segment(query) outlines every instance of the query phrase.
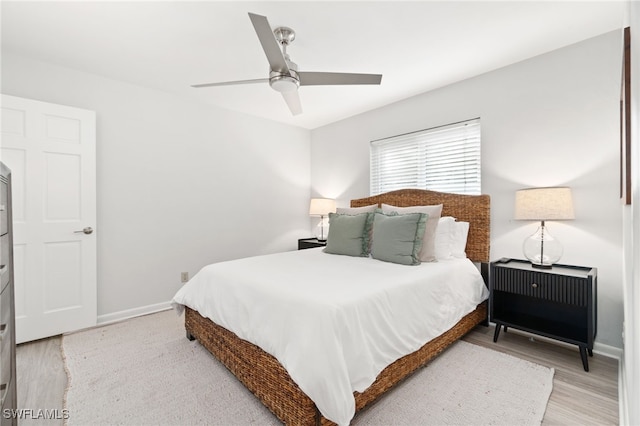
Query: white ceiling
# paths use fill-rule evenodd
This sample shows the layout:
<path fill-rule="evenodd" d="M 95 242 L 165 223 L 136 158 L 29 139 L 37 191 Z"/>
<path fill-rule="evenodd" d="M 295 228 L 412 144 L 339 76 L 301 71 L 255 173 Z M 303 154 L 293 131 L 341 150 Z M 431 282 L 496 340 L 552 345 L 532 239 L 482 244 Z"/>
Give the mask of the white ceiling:
<path fill-rule="evenodd" d="M 135 2 L 47 1 L 41 2 L 1 1 L 2 48 L 41 60 L 135 84 L 161 90 L 233 110 L 311 129 L 598 35 L 622 27 L 626 1 L 536 1 L 532 2 L 514 1 L 429 1 L 281 2 L 147 1 Z M 299 92 L 304 112 L 298 116 L 292 116 L 281 96 L 266 83 L 197 89 L 191 88 L 191 84 L 268 77 L 268 64 L 248 16 L 248 11 L 267 16 L 272 27 L 287 26 L 296 30 L 296 39 L 287 51 L 302 71 L 383 73 L 381 86 L 328 86 L 300 87 Z"/>

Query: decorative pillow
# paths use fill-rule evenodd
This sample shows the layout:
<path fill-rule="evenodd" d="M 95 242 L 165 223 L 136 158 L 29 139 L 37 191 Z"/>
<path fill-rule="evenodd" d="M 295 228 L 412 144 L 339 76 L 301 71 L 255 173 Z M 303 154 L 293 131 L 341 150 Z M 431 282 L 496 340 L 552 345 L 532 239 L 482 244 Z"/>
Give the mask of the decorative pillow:
<path fill-rule="evenodd" d="M 338 207 L 336 211 L 337 214 L 343 214 L 352 215 L 364 213 L 374 213 L 378 206 L 379 205 L 376 204 L 367 206 L 359 207 Z"/>
<path fill-rule="evenodd" d="M 378 208 L 377 204 L 367 206 L 359 207 L 349 207 L 337 208 L 336 214 L 340 214 L 353 215 L 365 213 L 374 213 Z M 367 253 L 371 252 L 370 251 L 372 240 L 372 223 L 368 230 L 368 240 Z M 373 215 L 370 220 L 373 221 Z"/>
<path fill-rule="evenodd" d="M 382 209 L 383 213 L 396 212 L 400 214 L 415 213 L 423 213 L 428 215 L 428 218 L 423 239 L 420 255 L 420 260 L 426 262 L 436 261 L 435 250 L 435 235 L 438 224 L 438 221 L 441 215 L 443 205 L 442 204 L 431 206 L 398 207 L 385 204 L 382 204 Z"/>
<path fill-rule="evenodd" d="M 457 258 L 467 258 L 465 250 L 467 242 L 469 227 L 469 222 L 454 222 L 453 227 L 451 246 L 451 253 L 452 257 Z"/>
<path fill-rule="evenodd" d="M 372 225 L 373 217 L 373 213 L 365 213 L 352 215 L 329 213 L 329 231 L 327 239 L 327 244 L 324 250 L 326 253 L 335 254 L 364 257 L 368 256 L 369 250 L 369 229 Z"/>
<path fill-rule="evenodd" d="M 374 238 L 371 247 L 371 254 L 373 258 L 389 262 L 408 265 L 416 265 L 421 263 L 419 255 L 422 244 L 425 228 L 428 216 L 422 213 L 399 214 L 389 215 L 378 212 L 374 214 L 373 229 Z"/>

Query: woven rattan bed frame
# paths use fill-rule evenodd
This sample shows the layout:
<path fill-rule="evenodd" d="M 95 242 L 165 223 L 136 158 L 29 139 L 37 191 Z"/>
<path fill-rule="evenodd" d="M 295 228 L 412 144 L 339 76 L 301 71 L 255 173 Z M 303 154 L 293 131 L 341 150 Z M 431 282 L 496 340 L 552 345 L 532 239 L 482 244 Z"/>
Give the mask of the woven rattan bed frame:
<path fill-rule="evenodd" d="M 219 360 L 268 408 L 287 425 L 318 425 L 333 424 L 319 413 L 314 403 L 292 380 L 285 369 L 275 358 L 256 346 L 239 338 L 233 333 L 203 317 L 196 311 L 185 308 L 185 328 L 189 339 L 196 339 Z M 443 216 L 450 216 L 471 223 L 466 250 L 468 259 L 481 263 L 484 278 L 489 260 L 490 234 L 489 229 L 490 200 L 488 195 L 472 196 L 443 193 L 413 189 L 407 189 L 350 201 L 352 207 L 357 207 L 383 203 L 403 207 L 407 206 L 443 204 Z M 424 345 L 421 349 L 394 362 L 381 372 L 374 383 L 362 393 L 354 392 L 357 413 L 417 369 L 424 365 L 477 325 L 487 321 L 487 305 L 485 301 L 448 331 Z"/>

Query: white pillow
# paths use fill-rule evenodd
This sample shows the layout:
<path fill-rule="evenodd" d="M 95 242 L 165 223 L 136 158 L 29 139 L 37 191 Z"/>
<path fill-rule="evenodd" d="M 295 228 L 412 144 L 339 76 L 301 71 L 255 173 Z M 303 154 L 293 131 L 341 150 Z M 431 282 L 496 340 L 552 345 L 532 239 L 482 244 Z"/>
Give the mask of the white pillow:
<path fill-rule="evenodd" d="M 457 222 L 454 217 L 447 216 L 439 219 L 436 231 L 434 247 L 435 247 L 435 255 L 437 260 L 444 260 L 454 258 L 466 258 L 465 250 L 467 241 L 469 226 L 469 222 Z"/>
<path fill-rule="evenodd" d="M 467 242 L 469 227 L 469 222 L 454 222 L 451 245 L 451 255 L 455 258 L 467 258 L 465 250 Z"/>
<path fill-rule="evenodd" d="M 436 231 L 441 214 L 443 205 L 443 204 L 428 206 L 397 207 L 386 204 L 382 204 L 382 209 L 383 213 L 397 212 L 398 214 L 415 213 L 423 213 L 428 214 L 428 219 L 425 227 L 425 231 L 423 239 L 423 244 L 419 256 L 421 261 L 426 262 L 436 261 L 435 250 L 435 237 Z M 375 240 L 375 235 L 372 236 Z"/>
<path fill-rule="evenodd" d="M 455 218 L 448 216 L 439 219 L 436 231 L 434 245 L 436 260 L 444 260 L 452 258 L 452 246 L 453 228 L 455 225 Z"/>
<path fill-rule="evenodd" d="M 338 214 L 355 215 L 363 213 L 370 213 L 374 212 L 378 207 L 377 203 L 373 205 L 366 206 L 360 207 L 338 207 L 335 212 Z"/>

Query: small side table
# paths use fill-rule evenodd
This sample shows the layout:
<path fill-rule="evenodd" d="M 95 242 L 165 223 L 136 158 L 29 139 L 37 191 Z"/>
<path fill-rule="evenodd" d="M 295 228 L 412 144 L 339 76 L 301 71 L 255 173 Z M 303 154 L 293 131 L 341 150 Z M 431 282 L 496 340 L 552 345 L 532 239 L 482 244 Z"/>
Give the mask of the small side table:
<path fill-rule="evenodd" d="M 316 238 L 305 238 L 301 239 L 298 239 L 298 250 L 300 250 L 319 247 L 325 247 L 327 243 L 326 244 L 326 240 L 324 241 L 320 241 Z"/>
<path fill-rule="evenodd" d="M 587 354 L 593 357 L 593 347 L 597 329 L 597 268 L 565 265 L 554 265 L 549 269 L 536 269 L 528 261 L 504 258 L 490 264 L 490 320 L 496 323 L 494 342 L 498 339 L 502 326 L 505 331 L 510 327 L 573 344 L 578 345 L 584 370 L 589 371 Z"/>

